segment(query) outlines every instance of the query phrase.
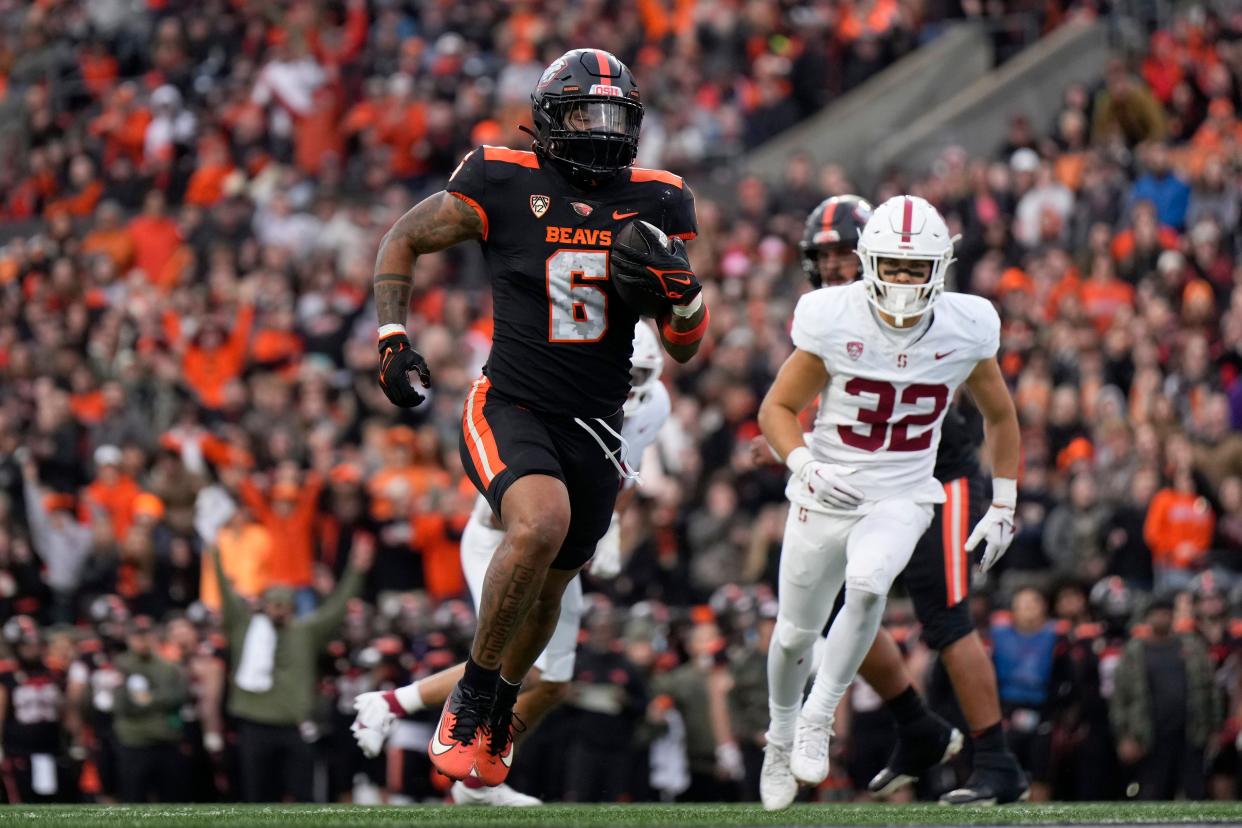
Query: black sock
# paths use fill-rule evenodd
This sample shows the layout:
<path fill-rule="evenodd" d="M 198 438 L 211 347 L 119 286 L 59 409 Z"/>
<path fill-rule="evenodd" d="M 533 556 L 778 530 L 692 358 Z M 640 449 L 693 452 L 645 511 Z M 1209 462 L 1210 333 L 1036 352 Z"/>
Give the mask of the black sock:
<path fill-rule="evenodd" d="M 496 697 L 496 708 L 501 709 L 511 709 L 515 703 L 519 694 L 521 687 L 521 682 L 515 683 L 510 682 L 501 675 L 497 684 Z"/>
<path fill-rule="evenodd" d="M 905 691 L 885 703 L 887 708 L 894 717 L 899 727 L 907 726 L 919 720 L 927 715 L 927 709 L 922 698 L 912 685 L 907 687 Z"/>
<path fill-rule="evenodd" d="M 475 662 L 471 656 L 466 659 L 464 675 L 461 682 L 463 687 L 468 688 L 475 693 L 491 697 L 495 697 L 500 679 L 500 673 L 499 668 L 489 669 L 482 667 Z"/>
<path fill-rule="evenodd" d="M 995 752 L 1002 753 L 1008 750 L 1002 723 L 998 721 L 997 723 L 980 731 L 976 731 L 972 735 L 975 752 Z"/>

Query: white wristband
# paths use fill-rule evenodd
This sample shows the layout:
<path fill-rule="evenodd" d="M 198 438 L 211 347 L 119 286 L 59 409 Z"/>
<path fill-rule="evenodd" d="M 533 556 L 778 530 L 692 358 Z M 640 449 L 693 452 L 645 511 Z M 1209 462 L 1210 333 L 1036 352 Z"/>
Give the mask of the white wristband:
<path fill-rule="evenodd" d="M 1016 480 L 1007 478 L 993 478 L 993 494 L 992 503 L 1012 508 L 1016 508 L 1017 493 L 1017 484 Z"/>
<path fill-rule="evenodd" d="M 809 449 L 805 446 L 798 446 L 789 453 L 785 459 L 785 463 L 787 467 L 795 476 L 799 475 L 804 466 L 814 459 Z"/>
<path fill-rule="evenodd" d="M 672 313 L 677 316 L 683 318 L 688 318 L 694 315 L 703 305 L 703 298 L 701 292 L 695 296 L 693 300 L 685 305 L 672 305 Z"/>
<path fill-rule="evenodd" d="M 407 331 L 405 326 L 401 324 L 392 323 L 380 326 L 378 330 L 378 338 L 381 340 L 391 335 L 398 334 L 406 335 Z"/>

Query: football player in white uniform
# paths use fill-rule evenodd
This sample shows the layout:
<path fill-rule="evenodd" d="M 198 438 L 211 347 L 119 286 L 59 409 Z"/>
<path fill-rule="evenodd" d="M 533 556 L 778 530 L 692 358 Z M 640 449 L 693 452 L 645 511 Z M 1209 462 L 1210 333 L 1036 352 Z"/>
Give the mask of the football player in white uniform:
<path fill-rule="evenodd" d="M 652 445 L 672 410 L 668 391 L 660 381 L 664 354 L 653 329 L 641 319 L 636 326 L 631 361 L 631 390 L 623 407 L 624 417 L 621 433 L 624 445 L 629 447 L 625 465 L 636 472 L 647 449 Z M 514 710 L 528 732 L 565 696 L 573 675 L 579 625 L 584 610 L 581 580 L 576 578 L 564 589 L 559 620 L 550 641 L 537 660 Z M 425 709 L 439 710 L 463 673 L 463 663 L 396 690 L 361 693 L 355 699 L 356 718 L 352 728 L 360 748 L 370 758 L 379 753 L 397 718 Z M 461 539 L 461 565 L 477 610 L 488 565 L 504 537 L 486 500 L 480 495 Z M 596 577 L 614 578 L 622 568 L 618 517 L 636 495 L 635 479 L 629 479 L 617 502 L 609 530 L 597 545 L 589 570 Z M 537 798 L 525 795 L 504 784 L 489 788 L 470 780 L 454 782 L 450 796 L 458 804 L 526 806 L 541 804 Z"/>
<path fill-rule="evenodd" d="M 803 296 L 795 310 L 792 335 L 795 348 L 760 407 L 760 425 L 767 440 L 793 473 L 786 492 L 791 504 L 781 556 L 777 639 L 769 653 L 770 726 L 761 787 L 765 806 L 779 809 L 793 800 L 798 783 L 816 785 L 827 776 L 829 739 L 836 707 L 877 635 L 888 591 L 932 519 L 932 505 L 945 500 L 944 488 L 932 477 L 941 423 L 958 385 L 966 384 L 983 416 L 993 475 L 993 503 L 967 541 L 968 550 L 987 540 L 981 566 L 987 570 L 1011 543 L 1020 445 L 1017 416 L 996 359 L 1001 324 L 993 306 L 982 298 L 943 291 L 946 272 L 953 259 L 953 241 L 944 220 L 928 202 L 915 196 L 898 196 L 879 206 L 865 226 L 857 247 L 864 279 L 849 285 L 820 289 Z M 847 587 L 844 607 L 829 630 L 824 656 L 807 702 L 799 709 L 813 647 L 843 585 Z M 822 393 L 810 446 L 806 445 L 798 414 Z"/>

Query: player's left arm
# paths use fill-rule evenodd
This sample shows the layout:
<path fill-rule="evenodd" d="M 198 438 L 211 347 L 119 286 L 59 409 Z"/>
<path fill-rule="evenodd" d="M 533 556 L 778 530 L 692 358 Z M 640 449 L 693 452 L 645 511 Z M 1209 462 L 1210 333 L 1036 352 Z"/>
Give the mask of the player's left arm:
<path fill-rule="evenodd" d="M 995 356 L 979 361 L 965 383 L 983 417 L 986 443 L 990 455 L 993 480 L 993 500 L 990 508 L 971 533 L 965 548 L 971 551 L 986 538 L 986 547 L 980 566 L 985 573 L 1002 556 L 1012 541 L 1017 492 L 1017 477 L 1020 461 L 1020 431 L 1015 407 Z"/>
<path fill-rule="evenodd" d="M 710 315 L 700 290 L 694 290 L 690 300 L 684 304 L 674 304 L 668 317 L 660 320 L 659 329 L 663 348 L 676 361 L 684 364 L 696 355 L 709 324 Z M 661 228 L 671 237 L 679 240 L 679 245 L 697 237 L 697 217 L 693 193 L 688 184 L 683 183 L 679 195 L 665 210 L 661 220 Z"/>

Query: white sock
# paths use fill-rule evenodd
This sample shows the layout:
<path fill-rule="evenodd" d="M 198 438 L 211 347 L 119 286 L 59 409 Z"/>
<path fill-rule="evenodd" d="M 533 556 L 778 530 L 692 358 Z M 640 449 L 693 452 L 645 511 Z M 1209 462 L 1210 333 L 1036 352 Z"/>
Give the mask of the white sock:
<path fill-rule="evenodd" d="M 774 742 L 788 748 L 792 743 L 796 728 L 796 721 L 801 705 L 795 704 L 787 707 L 778 705 L 770 700 L 769 704 L 770 722 L 767 734 L 769 742 Z"/>
<path fill-rule="evenodd" d="M 427 708 L 419 689 L 419 681 L 415 683 L 398 688 L 393 692 L 399 704 L 405 709 L 407 713 L 414 713 Z"/>
<path fill-rule="evenodd" d="M 862 591 L 847 589 L 844 608 L 834 621 L 828 634 L 823 661 L 820 665 L 810 694 L 803 707 L 803 714 L 809 719 L 821 722 L 833 722 L 838 703 L 856 676 L 862 662 L 873 643 L 881 622 L 886 601 L 885 597 Z"/>

